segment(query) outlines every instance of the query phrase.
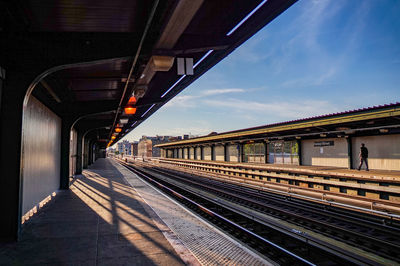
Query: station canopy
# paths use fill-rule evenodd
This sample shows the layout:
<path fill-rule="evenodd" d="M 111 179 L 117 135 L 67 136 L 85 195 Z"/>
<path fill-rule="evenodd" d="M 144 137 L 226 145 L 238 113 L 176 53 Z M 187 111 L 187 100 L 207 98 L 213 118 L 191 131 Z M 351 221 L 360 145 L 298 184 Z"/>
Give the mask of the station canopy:
<path fill-rule="evenodd" d="M 29 0 L 25 1 L 2 1 L 0 5 L 0 24 L 2 52 L 1 61 L 8 69 L 18 70 L 23 76 L 35 71 L 42 73 L 32 89 L 32 94 L 63 119 L 72 119 L 75 128 L 87 133 L 105 146 L 114 144 L 217 63 L 293 4 L 295 0 L 217 0 L 164 0 L 160 1 L 138 0 L 89 1 L 85 0 L 66 1 L 58 0 Z"/>

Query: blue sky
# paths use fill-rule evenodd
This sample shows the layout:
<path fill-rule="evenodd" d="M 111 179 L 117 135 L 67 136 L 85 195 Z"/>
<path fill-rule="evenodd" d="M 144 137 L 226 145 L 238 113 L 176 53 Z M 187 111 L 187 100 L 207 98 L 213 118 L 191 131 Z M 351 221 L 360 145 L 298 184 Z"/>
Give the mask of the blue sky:
<path fill-rule="evenodd" d="M 221 62 L 178 95 L 130 133 L 123 139 L 137 140 L 143 135 L 180 135 L 185 134 L 204 135 L 213 131 L 220 132 L 256 126 L 365 107 L 395 102 L 400 100 L 400 1 L 390 0 L 361 0 L 357 1 L 339 0 L 300 0 Z"/>

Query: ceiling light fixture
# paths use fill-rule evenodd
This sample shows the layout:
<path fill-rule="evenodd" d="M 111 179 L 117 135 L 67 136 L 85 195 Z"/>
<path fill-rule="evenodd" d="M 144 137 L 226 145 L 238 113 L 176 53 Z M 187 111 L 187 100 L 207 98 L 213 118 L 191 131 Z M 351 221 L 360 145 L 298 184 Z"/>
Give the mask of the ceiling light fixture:
<path fill-rule="evenodd" d="M 125 114 L 129 115 L 133 115 L 135 114 L 137 109 L 134 107 L 130 106 L 126 106 L 124 109 Z"/>

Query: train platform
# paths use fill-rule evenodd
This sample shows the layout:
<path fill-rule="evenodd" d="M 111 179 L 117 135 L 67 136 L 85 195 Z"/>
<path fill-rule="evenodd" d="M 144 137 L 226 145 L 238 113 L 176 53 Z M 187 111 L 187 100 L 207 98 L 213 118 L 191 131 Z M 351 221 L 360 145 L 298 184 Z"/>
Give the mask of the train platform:
<path fill-rule="evenodd" d="M 57 192 L 55 197 L 28 220 L 24 224 L 19 241 L 14 243 L 0 244 L 0 265 L 185 265 L 217 264 L 252 265 L 264 265 L 270 263 L 194 215 L 141 180 L 134 174 L 111 159 L 99 159 L 88 169 L 73 180 L 69 190 Z"/>

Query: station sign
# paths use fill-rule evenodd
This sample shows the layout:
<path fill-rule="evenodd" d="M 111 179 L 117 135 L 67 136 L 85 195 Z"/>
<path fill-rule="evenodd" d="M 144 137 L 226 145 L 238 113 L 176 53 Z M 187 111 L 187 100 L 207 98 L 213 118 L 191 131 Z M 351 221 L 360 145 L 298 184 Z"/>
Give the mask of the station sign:
<path fill-rule="evenodd" d="M 314 147 L 318 147 L 329 146 L 334 146 L 334 141 L 316 141 L 318 142 L 314 142 Z"/>

